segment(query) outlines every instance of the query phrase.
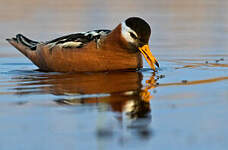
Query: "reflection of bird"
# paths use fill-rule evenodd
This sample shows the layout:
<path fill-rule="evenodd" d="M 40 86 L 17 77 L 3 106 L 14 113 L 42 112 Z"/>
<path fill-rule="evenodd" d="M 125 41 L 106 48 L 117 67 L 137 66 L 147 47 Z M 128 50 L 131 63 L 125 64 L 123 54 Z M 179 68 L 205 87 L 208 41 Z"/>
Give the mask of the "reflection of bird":
<path fill-rule="evenodd" d="M 72 72 L 95 71 L 121 70 L 122 69 L 136 69 L 142 67 L 142 58 L 140 52 L 141 52 L 153 70 L 155 70 L 155 63 L 159 68 L 159 64 L 149 49 L 148 43 L 151 32 L 150 26 L 143 19 L 136 17 L 131 17 L 121 23 L 112 31 L 108 30 L 96 30 L 83 33 L 79 33 L 67 35 L 50 41 L 45 42 L 41 42 L 33 41 L 20 34 L 17 35 L 16 38 L 6 39 L 15 47 L 27 57 L 36 65 L 43 71 Z"/>
<path fill-rule="evenodd" d="M 111 106 L 112 111 L 119 112 L 126 112 L 127 116 L 132 119 L 138 118 L 142 118 L 147 117 L 150 111 L 150 101 L 152 97 L 150 94 L 149 90 L 155 87 L 156 82 L 154 73 L 147 82 L 145 88 L 141 82 L 143 81 L 142 74 L 139 72 L 111 72 L 106 74 L 102 73 L 84 74 L 76 74 L 64 76 L 61 75 L 57 76 L 55 74 L 55 82 L 52 82 L 51 78 L 54 77 L 49 77 L 46 84 L 52 84 L 51 88 L 44 87 L 46 91 L 48 91 L 57 95 L 64 94 L 63 91 L 73 96 L 73 93 L 78 94 L 78 97 L 67 99 L 68 98 L 55 100 L 59 104 L 73 105 L 86 104 L 90 104 L 105 103 Z M 99 94 L 110 94 L 108 95 L 103 95 L 99 96 Z M 91 97 L 90 94 L 97 94 Z M 58 78 L 63 79 L 63 80 L 58 81 Z"/>

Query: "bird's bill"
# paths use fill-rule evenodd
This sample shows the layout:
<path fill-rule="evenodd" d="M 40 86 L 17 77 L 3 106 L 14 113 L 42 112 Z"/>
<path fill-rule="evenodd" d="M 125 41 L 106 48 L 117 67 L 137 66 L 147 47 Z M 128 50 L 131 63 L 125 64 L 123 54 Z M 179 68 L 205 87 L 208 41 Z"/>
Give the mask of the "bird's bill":
<path fill-rule="evenodd" d="M 148 63 L 153 70 L 155 71 L 155 64 L 158 68 L 159 66 L 159 64 L 155 57 L 153 56 L 150 50 L 148 45 L 143 45 L 145 46 L 139 47 L 140 52 L 141 52 Z"/>

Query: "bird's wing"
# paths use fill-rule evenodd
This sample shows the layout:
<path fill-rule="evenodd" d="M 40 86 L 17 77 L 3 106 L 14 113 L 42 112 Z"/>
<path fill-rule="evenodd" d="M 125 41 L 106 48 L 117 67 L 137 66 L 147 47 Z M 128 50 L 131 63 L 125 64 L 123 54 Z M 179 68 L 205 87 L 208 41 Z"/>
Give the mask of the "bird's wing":
<path fill-rule="evenodd" d="M 64 48 L 81 48 L 90 42 L 94 40 L 96 41 L 100 39 L 101 37 L 105 36 L 111 32 L 111 30 L 92 30 L 94 31 L 90 31 L 81 33 L 77 33 L 64 36 L 58 38 L 50 41 L 45 42 L 44 44 L 49 45 L 52 47 L 56 46 L 60 46 Z"/>

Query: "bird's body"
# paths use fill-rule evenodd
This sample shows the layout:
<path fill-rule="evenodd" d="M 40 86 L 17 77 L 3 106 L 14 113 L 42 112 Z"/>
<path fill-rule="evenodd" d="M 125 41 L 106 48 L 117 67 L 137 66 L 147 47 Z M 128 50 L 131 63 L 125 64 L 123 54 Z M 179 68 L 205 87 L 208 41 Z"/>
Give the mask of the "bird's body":
<path fill-rule="evenodd" d="M 65 72 L 80 72 L 103 71 L 119 70 L 132 69 L 137 69 L 142 67 L 142 58 L 140 52 L 145 56 L 147 61 L 153 59 L 151 54 L 144 53 L 139 49 L 145 45 L 147 45 L 149 37 L 142 37 L 142 41 L 132 41 L 139 36 L 136 32 L 129 28 L 125 23 L 121 23 L 113 30 L 98 30 L 90 31 L 83 33 L 78 33 L 65 36 L 50 41 L 44 42 L 39 42 L 33 41 L 27 38 L 20 34 L 17 35 L 16 38 L 6 39 L 15 47 L 27 57 L 36 65 L 38 66 L 40 70 L 46 71 Z M 155 58 L 154 63 L 158 64 Z M 132 39 L 131 34 L 135 34 Z M 137 17 L 136 19 L 136 25 L 137 23 Z M 145 42 L 142 45 L 141 42 Z"/>

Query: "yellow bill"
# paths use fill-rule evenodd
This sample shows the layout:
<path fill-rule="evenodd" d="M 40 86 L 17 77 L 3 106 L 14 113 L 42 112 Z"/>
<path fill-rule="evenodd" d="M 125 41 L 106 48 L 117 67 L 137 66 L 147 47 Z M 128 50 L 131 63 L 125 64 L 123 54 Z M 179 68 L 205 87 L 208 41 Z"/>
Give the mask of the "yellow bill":
<path fill-rule="evenodd" d="M 153 56 L 150 50 L 148 45 L 143 45 L 145 46 L 139 47 L 139 49 L 140 51 L 143 55 L 150 66 L 155 72 L 155 64 L 158 68 L 159 66 L 159 64 L 155 57 Z"/>

